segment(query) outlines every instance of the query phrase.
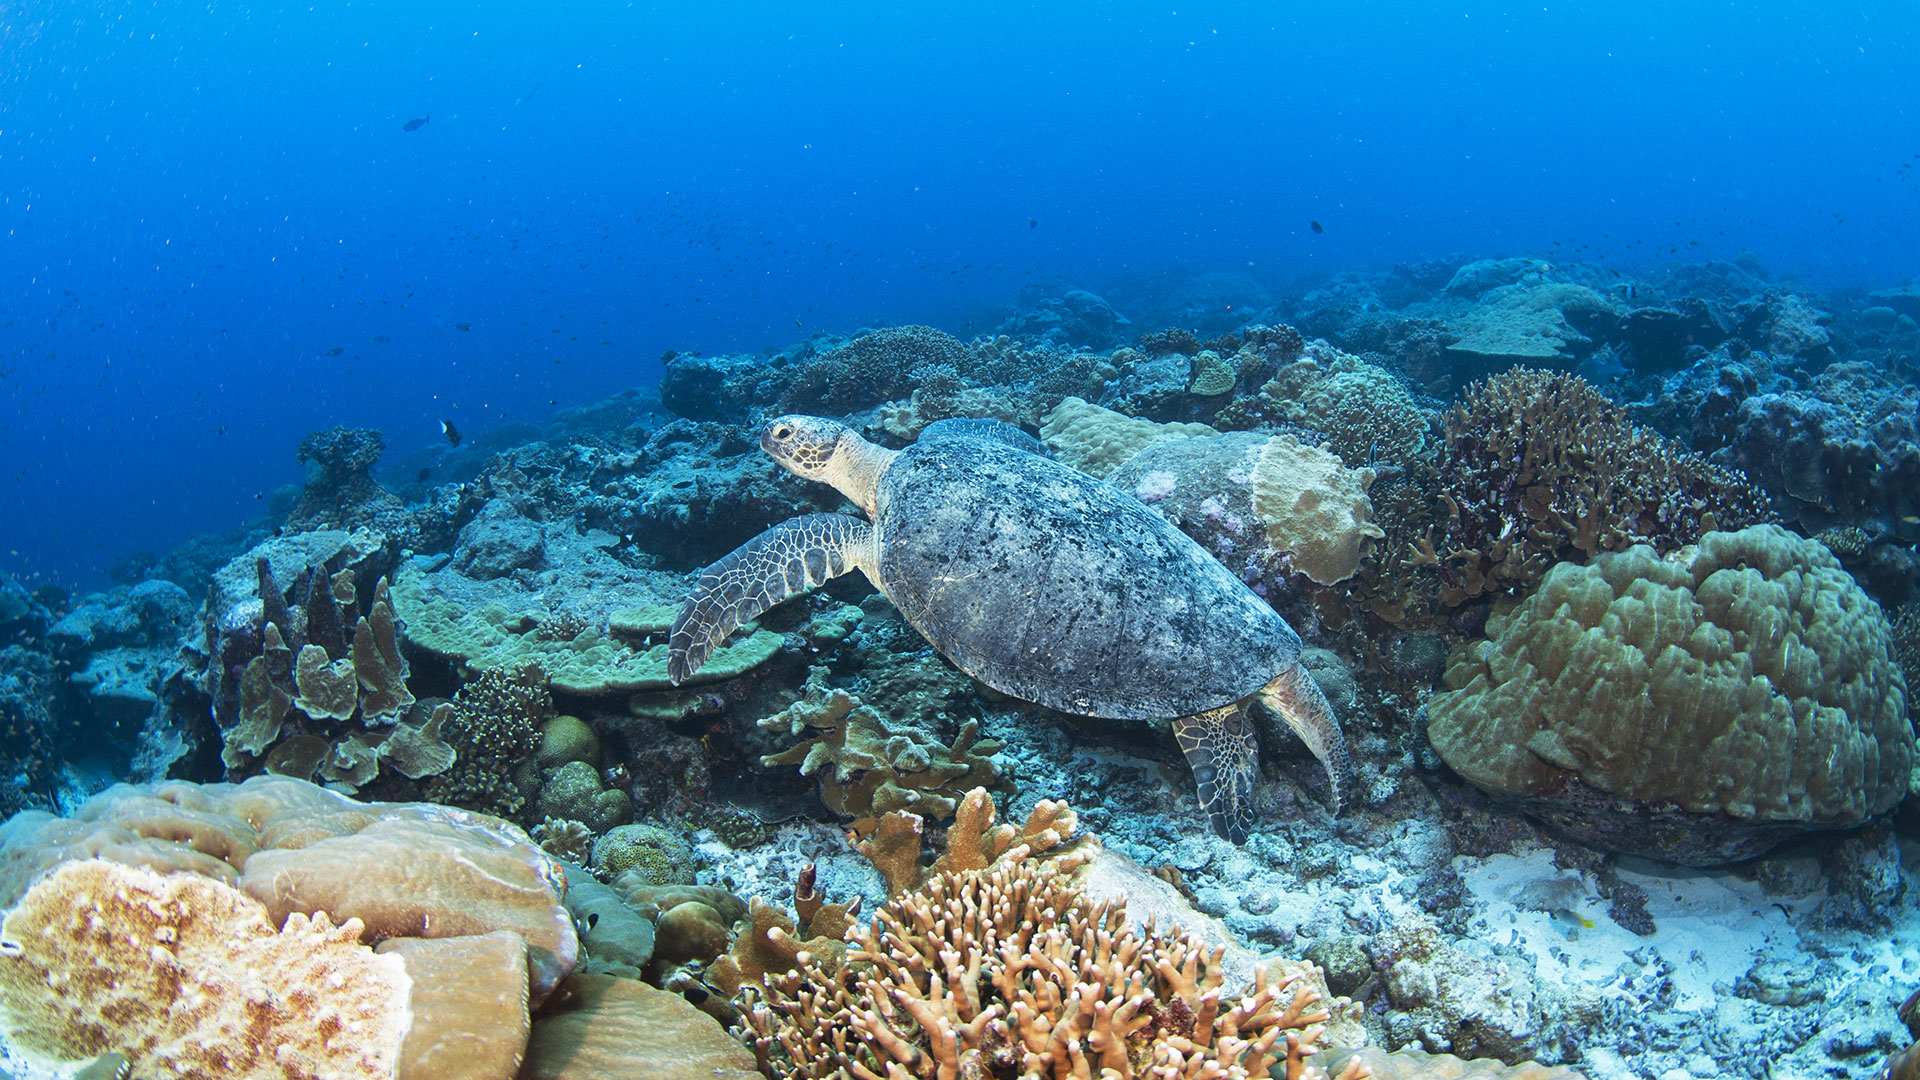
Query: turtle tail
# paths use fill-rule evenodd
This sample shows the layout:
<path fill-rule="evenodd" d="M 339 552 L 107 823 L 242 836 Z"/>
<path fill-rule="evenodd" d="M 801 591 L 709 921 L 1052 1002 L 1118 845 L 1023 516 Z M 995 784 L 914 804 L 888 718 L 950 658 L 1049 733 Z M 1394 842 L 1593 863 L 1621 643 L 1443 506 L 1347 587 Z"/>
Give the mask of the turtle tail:
<path fill-rule="evenodd" d="M 1321 689 L 1304 667 L 1296 662 L 1284 670 L 1256 694 L 1260 702 L 1279 717 L 1303 741 L 1325 768 L 1328 776 L 1332 812 L 1337 815 L 1342 808 L 1345 791 L 1350 784 L 1352 767 L 1344 736 L 1337 717 Z"/>
<path fill-rule="evenodd" d="M 868 522 L 845 515 L 819 512 L 773 526 L 705 569 L 695 589 L 683 604 L 669 631 L 669 681 L 676 686 L 693 676 L 729 634 L 777 604 L 855 569 L 873 567 L 873 528 Z"/>

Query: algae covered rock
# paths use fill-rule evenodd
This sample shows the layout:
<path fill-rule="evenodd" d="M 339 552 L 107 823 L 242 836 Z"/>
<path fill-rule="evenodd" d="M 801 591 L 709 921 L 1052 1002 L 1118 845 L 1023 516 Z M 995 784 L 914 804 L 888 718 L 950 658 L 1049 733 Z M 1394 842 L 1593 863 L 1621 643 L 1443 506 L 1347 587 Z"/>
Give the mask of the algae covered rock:
<path fill-rule="evenodd" d="M 1598 847 L 1705 865 L 1758 855 L 1795 832 L 1851 827 L 1890 809 L 1906 795 L 1916 747 L 1888 620 L 1825 547 L 1772 525 L 1711 534 L 1665 559 L 1646 546 L 1598 557 L 1588 566 L 1559 564 L 1514 612 L 1488 622 L 1489 637 L 1455 653 L 1446 676 L 1447 690 L 1429 702 L 1429 738 L 1447 764 L 1477 786 L 1513 800 L 1556 827 Z"/>

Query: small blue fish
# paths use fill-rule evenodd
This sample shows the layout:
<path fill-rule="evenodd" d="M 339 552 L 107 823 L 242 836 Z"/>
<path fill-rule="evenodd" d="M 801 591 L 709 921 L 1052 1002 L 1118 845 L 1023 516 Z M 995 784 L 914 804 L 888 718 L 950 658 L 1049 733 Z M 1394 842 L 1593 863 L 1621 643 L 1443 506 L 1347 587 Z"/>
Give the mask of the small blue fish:
<path fill-rule="evenodd" d="M 408 120 L 403 126 L 403 131 L 410 133 L 416 131 L 425 125 L 430 122 L 430 115 Z"/>

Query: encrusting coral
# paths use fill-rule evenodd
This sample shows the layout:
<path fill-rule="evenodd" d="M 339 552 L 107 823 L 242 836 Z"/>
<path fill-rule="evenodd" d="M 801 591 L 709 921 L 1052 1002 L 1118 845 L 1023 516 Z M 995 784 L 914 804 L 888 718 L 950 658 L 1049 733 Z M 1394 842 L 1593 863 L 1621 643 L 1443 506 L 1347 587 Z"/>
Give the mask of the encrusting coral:
<path fill-rule="evenodd" d="M 1590 565 L 1560 564 L 1517 610 L 1488 622 L 1489 638 L 1455 653 L 1446 675 L 1447 690 L 1428 703 L 1428 737 L 1450 767 L 1487 791 L 1515 799 L 1567 832 L 1599 846 L 1688 863 L 1724 862 L 1759 854 L 1795 831 L 1852 827 L 1891 808 L 1907 795 L 1915 744 L 1888 620 L 1825 547 L 1772 525 L 1708 534 L 1697 545 L 1664 559 L 1648 546 L 1599 557 Z"/>
<path fill-rule="evenodd" d="M 1647 543 L 1664 552 L 1695 541 L 1707 531 L 1739 529 L 1766 519 L 1765 497 L 1741 472 L 1714 464 L 1628 419 L 1624 410 L 1575 375 L 1516 367 L 1470 386 L 1444 421 L 1445 445 L 1439 480 L 1452 509 L 1444 536 L 1424 547 L 1423 556 L 1438 563 L 1446 580 L 1442 600 L 1456 606 L 1486 593 L 1520 593 L 1537 582 L 1553 564 Z"/>

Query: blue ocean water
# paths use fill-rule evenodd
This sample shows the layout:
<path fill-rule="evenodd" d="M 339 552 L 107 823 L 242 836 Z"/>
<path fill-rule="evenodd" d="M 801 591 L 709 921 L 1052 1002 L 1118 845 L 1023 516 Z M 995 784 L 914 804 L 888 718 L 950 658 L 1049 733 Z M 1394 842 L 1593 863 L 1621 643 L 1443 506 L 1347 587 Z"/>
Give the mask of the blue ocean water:
<path fill-rule="evenodd" d="M 257 516 L 267 493 L 302 476 L 293 451 L 305 432 L 337 424 L 381 428 L 393 458 L 438 441 L 443 418 L 473 435 L 657 380 L 663 350 L 753 351 L 872 323 L 928 322 L 965 336 L 1020 299 L 1170 270 L 1237 269 L 1276 285 L 1454 251 L 1588 259 L 1650 278 L 1672 264 L 1753 253 L 1776 274 L 1822 288 L 1879 287 L 1912 276 L 1920 206 L 1920 10 L 1904 0 L 1856 3 L 1167 3 L 903 5 L 134 4 L 56 1 L 0 4 L 0 565 L 25 580 L 96 586 L 113 561 Z"/>

